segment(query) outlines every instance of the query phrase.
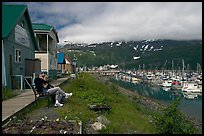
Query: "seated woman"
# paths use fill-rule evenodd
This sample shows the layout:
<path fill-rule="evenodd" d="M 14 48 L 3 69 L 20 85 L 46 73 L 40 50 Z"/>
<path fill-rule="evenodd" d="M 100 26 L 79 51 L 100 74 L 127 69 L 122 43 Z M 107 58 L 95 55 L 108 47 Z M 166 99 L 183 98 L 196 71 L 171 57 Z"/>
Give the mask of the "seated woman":
<path fill-rule="evenodd" d="M 72 93 L 66 93 L 59 87 L 55 87 L 49 84 L 48 80 L 48 76 L 44 74 L 40 74 L 39 77 L 36 78 L 35 81 L 34 80 L 37 90 L 43 94 L 47 93 L 53 95 L 51 94 L 55 94 L 55 105 L 54 105 L 55 107 L 59 106 L 63 106 L 64 105 L 59 102 L 62 98 L 62 96 L 66 98 L 70 97 L 71 95 L 72 97 Z"/>

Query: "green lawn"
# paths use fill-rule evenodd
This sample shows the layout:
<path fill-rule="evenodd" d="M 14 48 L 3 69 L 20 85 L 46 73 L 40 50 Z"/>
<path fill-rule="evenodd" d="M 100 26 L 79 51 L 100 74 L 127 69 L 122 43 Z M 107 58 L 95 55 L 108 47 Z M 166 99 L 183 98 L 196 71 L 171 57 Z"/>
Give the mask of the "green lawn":
<path fill-rule="evenodd" d="M 72 80 L 67 84 L 63 85 L 62 88 L 67 92 L 72 92 L 73 96 L 69 99 L 65 101 L 63 108 L 56 108 L 62 118 L 68 117 L 70 119 L 77 119 L 81 120 L 85 124 L 90 120 L 94 122 L 99 115 L 104 115 L 111 123 L 106 126 L 107 127 L 100 132 L 103 133 L 155 133 L 155 129 L 154 125 L 150 123 L 150 120 L 147 113 L 138 106 L 134 101 L 130 101 L 127 96 L 125 96 L 118 92 L 117 88 L 113 85 L 109 84 L 106 82 L 102 83 L 94 79 L 93 77 L 86 73 L 80 74 L 78 79 Z M 113 108 L 110 111 L 96 112 L 93 111 L 88 108 L 88 104 L 104 104 L 109 105 Z"/>
<path fill-rule="evenodd" d="M 105 124 L 106 128 L 103 129 L 98 133 L 103 134 L 130 134 L 134 133 L 145 134 L 158 134 L 158 128 L 155 124 L 155 117 L 163 118 L 166 122 L 165 114 L 162 116 L 160 106 L 159 112 L 139 104 L 138 100 L 142 100 L 142 96 L 134 96 L 130 98 L 122 93 L 119 87 L 105 80 L 97 79 L 91 75 L 87 73 L 80 73 L 77 79 L 72 79 L 65 82 L 59 86 L 66 92 L 71 92 L 74 94 L 70 98 L 65 100 L 63 107 L 59 107 L 57 108 L 51 107 L 47 109 L 47 99 L 41 99 L 36 103 L 30 106 L 19 113 L 14 121 L 23 118 L 28 118 L 32 117 L 34 120 L 43 118 L 48 115 L 55 115 L 54 120 L 58 119 L 61 120 L 65 119 L 70 120 L 82 120 L 83 132 L 84 134 L 88 133 L 87 130 L 90 126 L 90 125 L 97 121 L 97 117 L 102 115 L 106 117 L 111 123 Z M 110 110 L 104 111 L 100 111 L 96 112 L 89 109 L 88 105 L 92 105 L 93 104 L 104 105 L 108 105 L 112 107 Z M 189 125 L 187 120 L 180 120 L 180 122 L 183 121 L 185 125 Z M 163 126 L 165 123 L 158 122 Z M 183 129 L 187 128 L 185 126 Z M 177 116 L 180 117 L 180 115 Z"/>

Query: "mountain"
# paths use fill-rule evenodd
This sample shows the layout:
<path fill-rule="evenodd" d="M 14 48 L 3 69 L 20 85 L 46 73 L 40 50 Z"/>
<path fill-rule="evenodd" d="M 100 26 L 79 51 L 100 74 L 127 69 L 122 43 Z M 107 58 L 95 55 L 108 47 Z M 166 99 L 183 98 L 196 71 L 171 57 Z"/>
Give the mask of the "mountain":
<path fill-rule="evenodd" d="M 191 69 L 196 70 L 198 62 L 202 66 L 202 40 L 191 40 L 187 41 L 185 40 L 181 41 L 173 40 L 158 40 L 150 39 L 152 40 L 132 41 L 118 41 L 98 43 L 87 44 L 83 43 L 73 44 L 67 44 L 60 50 L 66 53 L 66 55 L 72 59 L 74 53 L 78 59 L 78 66 L 99 66 L 103 65 L 110 64 L 118 65 L 119 68 L 128 69 L 163 69 L 161 68 L 168 69 L 172 69 L 172 67 L 175 69 L 182 69 L 182 61 L 184 59 L 185 69 Z"/>

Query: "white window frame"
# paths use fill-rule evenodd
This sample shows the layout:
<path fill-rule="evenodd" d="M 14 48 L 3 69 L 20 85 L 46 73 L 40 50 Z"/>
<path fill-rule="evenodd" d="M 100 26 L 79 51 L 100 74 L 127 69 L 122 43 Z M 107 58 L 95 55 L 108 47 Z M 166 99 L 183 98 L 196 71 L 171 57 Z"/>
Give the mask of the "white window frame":
<path fill-rule="evenodd" d="M 15 49 L 15 62 L 20 63 L 21 61 L 21 50 L 19 49 Z"/>

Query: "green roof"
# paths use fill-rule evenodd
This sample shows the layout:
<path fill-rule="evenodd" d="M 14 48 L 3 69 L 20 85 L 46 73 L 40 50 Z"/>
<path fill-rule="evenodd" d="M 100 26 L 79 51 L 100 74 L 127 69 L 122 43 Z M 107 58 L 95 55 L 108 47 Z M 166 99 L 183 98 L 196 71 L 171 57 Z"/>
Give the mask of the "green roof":
<path fill-rule="evenodd" d="M 34 34 L 31 21 L 28 10 L 26 5 L 14 5 L 2 4 L 2 38 L 4 38 L 8 37 L 11 32 L 15 27 L 19 20 L 24 14 L 25 16 L 28 24 L 28 28 L 30 32 L 33 43 L 35 47 L 35 49 L 37 49 L 37 45 Z"/>
<path fill-rule="evenodd" d="M 2 4 L 2 37 L 4 38 L 8 36 L 11 31 L 15 26 L 21 16 L 23 15 L 27 8 L 27 6 L 23 5 L 8 5 Z"/>
<path fill-rule="evenodd" d="M 46 24 L 42 24 L 34 23 L 32 24 L 33 30 L 42 30 L 51 31 L 54 27 Z"/>
<path fill-rule="evenodd" d="M 56 36 L 57 40 L 58 43 L 59 41 L 59 39 L 56 31 L 53 26 L 48 25 L 46 24 L 34 23 L 32 24 L 33 30 L 38 30 L 51 31 L 53 30 Z"/>

